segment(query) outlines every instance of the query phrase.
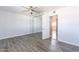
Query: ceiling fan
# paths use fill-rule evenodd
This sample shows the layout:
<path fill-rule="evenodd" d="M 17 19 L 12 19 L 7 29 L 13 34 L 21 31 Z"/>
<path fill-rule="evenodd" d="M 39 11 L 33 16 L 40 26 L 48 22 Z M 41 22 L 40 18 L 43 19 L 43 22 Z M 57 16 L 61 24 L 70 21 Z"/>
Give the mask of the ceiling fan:
<path fill-rule="evenodd" d="M 27 13 L 28 12 L 31 14 L 29 15 L 36 16 L 41 15 L 39 11 L 35 10 L 39 7 L 35 6 L 21 6 L 26 9 L 23 11 Z"/>

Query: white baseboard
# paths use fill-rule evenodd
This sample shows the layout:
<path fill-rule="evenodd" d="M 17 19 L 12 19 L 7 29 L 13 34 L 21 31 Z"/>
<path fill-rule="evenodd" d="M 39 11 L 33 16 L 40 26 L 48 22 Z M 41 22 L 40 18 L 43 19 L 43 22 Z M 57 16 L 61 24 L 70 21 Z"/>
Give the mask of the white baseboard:
<path fill-rule="evenodd" d="M 27 35 L 29 34 L 20 34 L 18 35 L 9 36 L 5 37 L 1 37 L 0 40 L 11 38 L 19 36 Z"/>
<path fill-rule="evenodd" d="M 28 33 L 26 34 L 21 34 L 10 36 L 5 37 L 1 37 L 0 40 L 11 38 L 20 36 L 32 34 L 34 33 Z M 38 31 L 37 33 L 39 33 Z"/>
<path fill-rule="evenodd" d="M 79 44 L 72 43 L 67 41 L 62 40 L 58 40 L 58 41 L 66 43 L 71 45 L 78 46 L 79 48 Z"/>

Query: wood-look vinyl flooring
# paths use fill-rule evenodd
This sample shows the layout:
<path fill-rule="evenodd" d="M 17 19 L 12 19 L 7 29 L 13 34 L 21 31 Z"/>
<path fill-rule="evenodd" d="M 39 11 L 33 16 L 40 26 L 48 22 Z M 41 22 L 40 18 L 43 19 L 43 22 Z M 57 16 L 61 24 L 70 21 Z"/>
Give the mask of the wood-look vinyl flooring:
<path fill-rule="evenodd" d="M 40 33 L 34 33 L 36 34 L 25 35 L 12 38 L 8 38 L 6 39 L 0 40 L 0 52 L 78 52 L 79 51 L 79 47 L 71 45 L 61 42 L 56 41 L 51 39 L 48 39 L 42 40 L 42 34 Z"/>

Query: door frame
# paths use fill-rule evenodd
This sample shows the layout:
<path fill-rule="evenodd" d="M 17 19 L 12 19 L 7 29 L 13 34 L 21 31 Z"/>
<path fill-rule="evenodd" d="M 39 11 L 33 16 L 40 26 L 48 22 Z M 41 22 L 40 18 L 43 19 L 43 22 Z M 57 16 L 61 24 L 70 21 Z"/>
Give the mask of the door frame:
<path fill-rule="evenodd" d="M 58 40 L 58 15 L 53 15 L 51 16 L 50 17 L 50 24 L 49 22 L 50 28 L 50 33 L 49 31 L 50 35 L 50 39 L 52 34 L 51 26 L 52 22 L 51 21 L 51 17 L 56 16 L 57 17 L 56 20 L 56 40 Z"/>

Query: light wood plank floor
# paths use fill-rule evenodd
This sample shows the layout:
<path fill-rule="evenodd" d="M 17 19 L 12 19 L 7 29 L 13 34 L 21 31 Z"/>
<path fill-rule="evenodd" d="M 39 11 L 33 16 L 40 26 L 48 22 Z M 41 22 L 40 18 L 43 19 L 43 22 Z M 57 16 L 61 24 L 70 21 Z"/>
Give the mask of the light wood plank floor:
<path fill-rule="evenodd" d="M 78 52 L 79 51 L 79 47 L 78 47 L 71 45 L 61 42 L 58 42 L 50 39 L 42 40 L 41 36 L 42 38 L 41 33 L 36 33 L 34 34 L 26 35 L 22 36 L 18 36 L 18 37 L 11 38 L 0 40 L 0 52 Z"/>

